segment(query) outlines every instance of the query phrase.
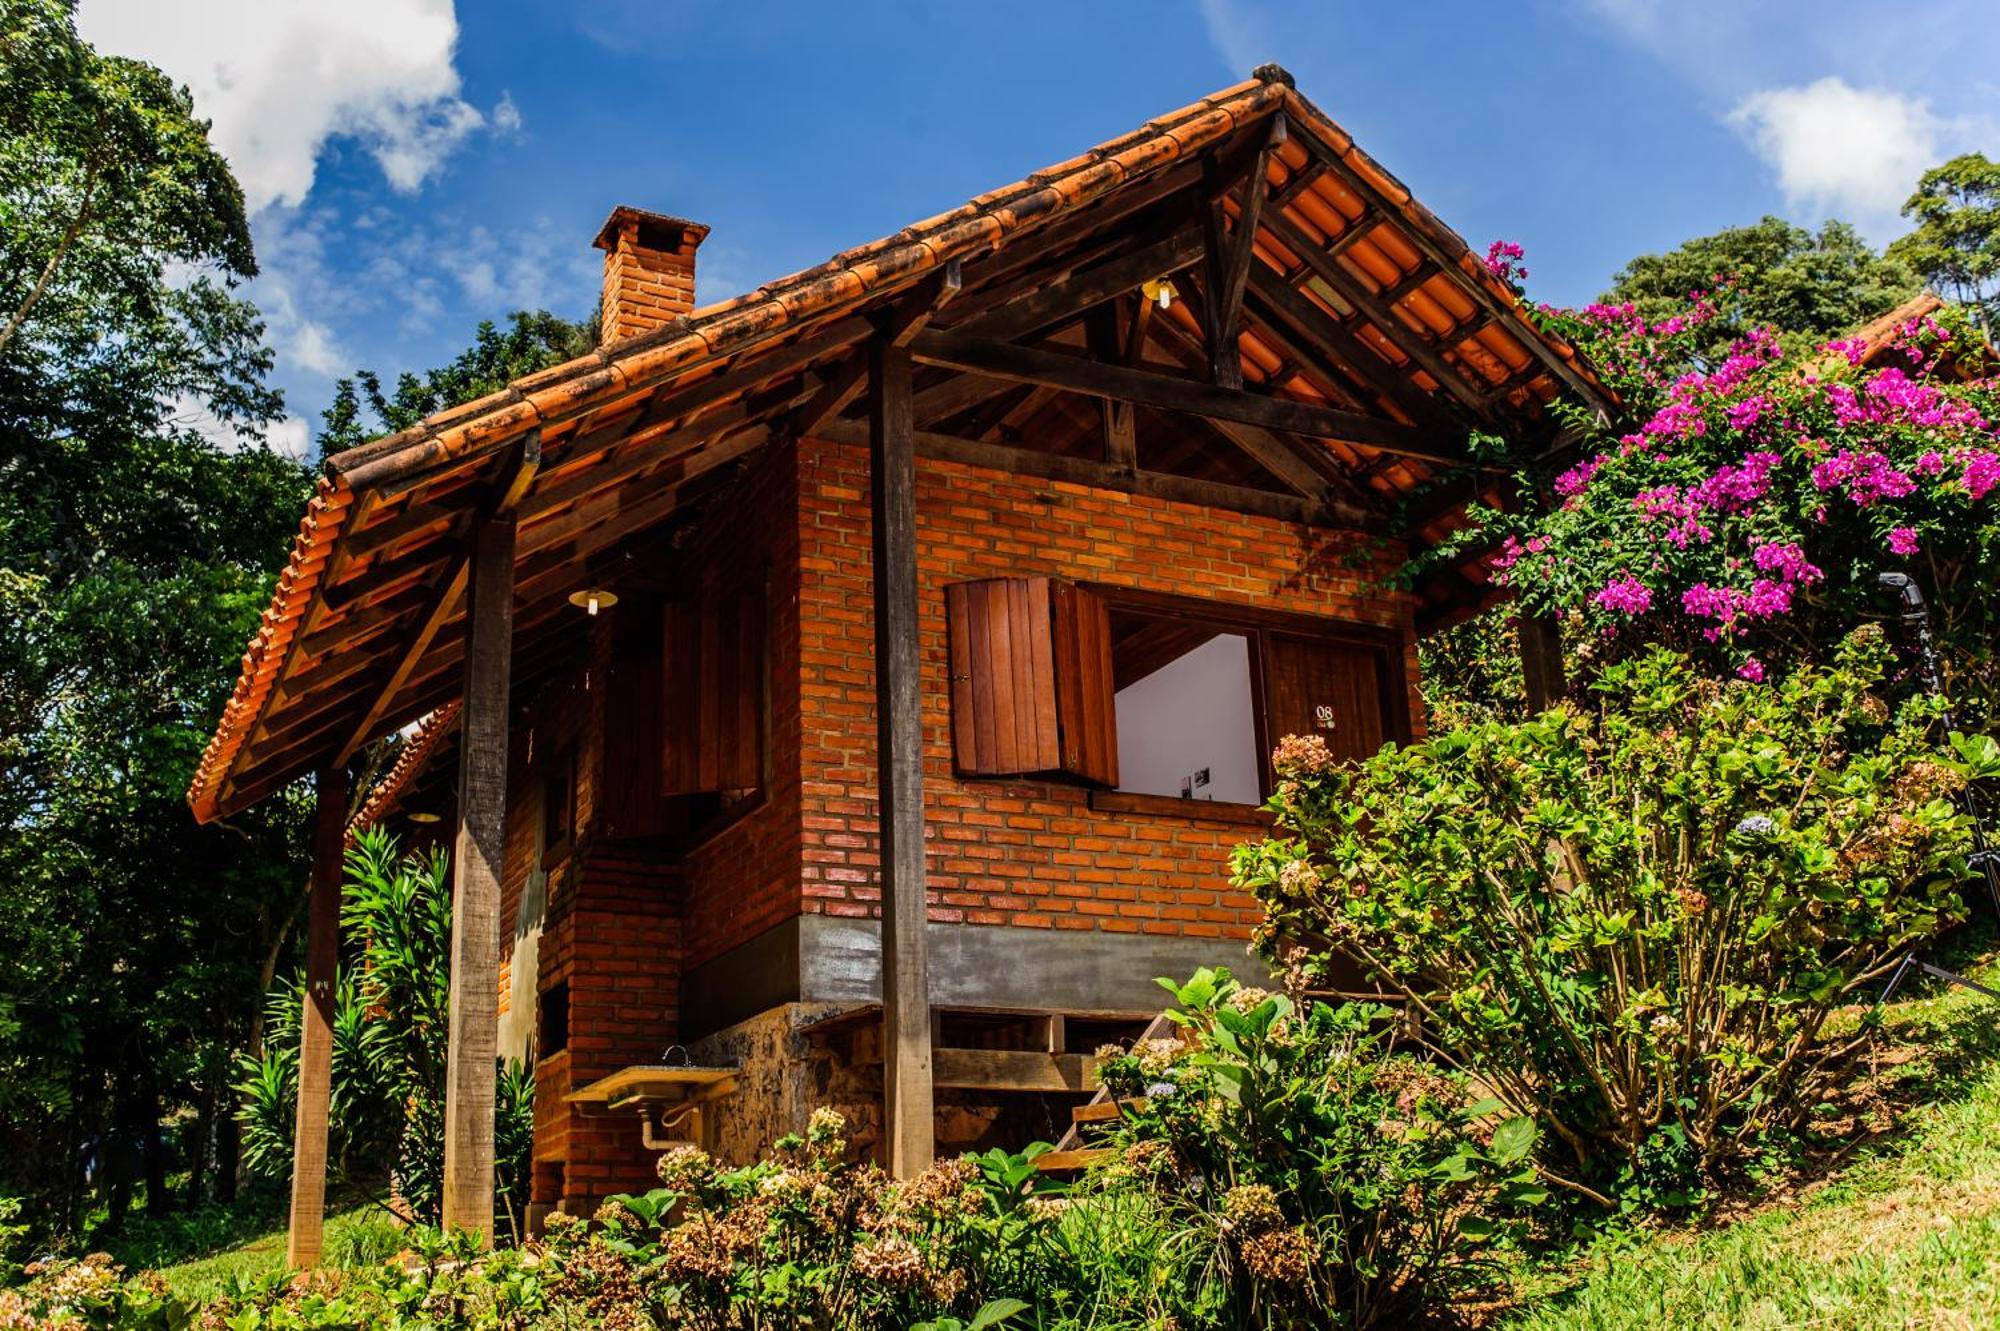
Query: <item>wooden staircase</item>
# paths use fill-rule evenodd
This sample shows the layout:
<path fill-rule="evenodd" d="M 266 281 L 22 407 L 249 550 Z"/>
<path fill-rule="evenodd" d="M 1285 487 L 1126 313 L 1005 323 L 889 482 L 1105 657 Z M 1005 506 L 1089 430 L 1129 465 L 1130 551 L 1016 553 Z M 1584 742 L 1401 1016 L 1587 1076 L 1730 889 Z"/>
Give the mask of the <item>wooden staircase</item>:
<path fill-rule="evenodd" d="M 1099 1086 L 1090 1100 L 1071 1109 L 1071 1123 L 1054 1148 L 1035 1160 L 1037 1171 L 1054 1174 L 1076 1173 L 1108 1159 L 1113 1153 L 1111 1148 L 1085 1145 L 1085 1131 L 1093 1126 L 1117 1121 L 1126 1111 L 1145 1107 L 1144 1098 L 1119 1101 L 1107 1087 Z M 1177 1029 L 1163 1011 L 1154 1017 L 1134 1044 L 1169 1037 Z"/>

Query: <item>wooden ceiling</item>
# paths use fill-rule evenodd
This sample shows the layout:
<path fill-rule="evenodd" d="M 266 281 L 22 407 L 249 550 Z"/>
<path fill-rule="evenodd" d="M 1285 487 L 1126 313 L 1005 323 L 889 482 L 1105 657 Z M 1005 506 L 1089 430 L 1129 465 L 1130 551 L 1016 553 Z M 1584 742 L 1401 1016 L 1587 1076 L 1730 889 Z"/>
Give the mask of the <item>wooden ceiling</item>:
<path fill-rule="evenodd" d="M 512 510 L 518 520 L 515 680 L 524 685 L 575 650 L 567 592 L 608 575 L 637 542 L 651 542 L 725 485 L 735 463 L 775 437 L 865 438 L 865 342 L 881 335 L 906 341 L 919 368 L 915 402 L 920 453 L 1426 542 L 1448 530 L 1484 478 L 1466 450 L 1474 429 L 1545 449 L 1556 433 L 1548 403 L 1560 393 L 1601 409 L 1609 398 L 1571 348 L 1536 329 L 1508 287 L 1273 68 L 1258 76 L 1036 175 L 641 338 L 615 344 L 331 459 L 189 797 L 199 819 L 219 818 L 456 698 L 462 661 L 467 531 L 478 514 Z M 1433 583 L 1440 605 L 1484 594 L 1477 566 Z M 1142 289 L 1165 280 L 1174 290 L 1164 307 Z"/>

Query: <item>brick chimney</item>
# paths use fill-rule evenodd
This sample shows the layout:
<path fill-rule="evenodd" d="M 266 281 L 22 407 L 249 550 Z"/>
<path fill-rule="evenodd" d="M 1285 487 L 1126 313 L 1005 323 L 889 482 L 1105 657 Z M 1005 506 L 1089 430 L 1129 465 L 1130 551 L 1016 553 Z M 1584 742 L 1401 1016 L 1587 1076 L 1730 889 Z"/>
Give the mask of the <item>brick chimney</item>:
<path fill-rule="evenodd" d="M 653 332 L 692 312 L 695 305 L 695 253 L 710 228 L 688 220 L 621 206 L 612 211 L 593 244 L 606 253 L 602 295 L 601 341 L 611 343 Z"/>

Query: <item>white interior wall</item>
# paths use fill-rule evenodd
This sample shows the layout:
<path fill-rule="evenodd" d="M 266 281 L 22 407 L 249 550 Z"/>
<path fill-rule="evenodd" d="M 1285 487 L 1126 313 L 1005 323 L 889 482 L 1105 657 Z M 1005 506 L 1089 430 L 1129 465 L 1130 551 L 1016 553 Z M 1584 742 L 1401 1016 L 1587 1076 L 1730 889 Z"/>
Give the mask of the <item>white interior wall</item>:
<path fill-rule="evenodd" d="M 1179 797 L 1183 780 L 1205 766 L 1212 773 L 1210 785 L 1194 790 L 1194 798 L 1254 804 L 1262 799 L 1252 703 L 1248 641 L 1238 634 L 1222 634 L 1115 694 L 1121 791 Z"/>

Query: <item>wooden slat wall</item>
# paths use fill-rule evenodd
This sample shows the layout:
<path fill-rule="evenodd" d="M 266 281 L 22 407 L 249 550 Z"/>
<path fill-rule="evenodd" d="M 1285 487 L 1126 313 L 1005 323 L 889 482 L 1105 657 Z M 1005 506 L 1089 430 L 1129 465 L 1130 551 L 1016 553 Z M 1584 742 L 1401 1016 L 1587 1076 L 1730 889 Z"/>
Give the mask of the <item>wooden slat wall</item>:
<path fill-rule="evenodd" d="M 1060 581 L 1055 588 L 1054 618 L 1058 649 L 1059 711 L 1062 734 L 1062 770 L 1107 787 L 1116 787 L 1118 779 L 1113 652 L 1108 608 L 1102 597 Z"/>
<path fill-rule="evenodd" d="M 661 685 L 663 736 L 661 795 L 672 796 L 756 788 L 762 782 L 764 662 L 763 637 L 764 600 L 760 585 L 730 588 L 705 587 L 698 598 L 669 603 L 664 613 Z"/>
<path fill-rule="evenodd" d="M 995 776 L 1061 772 L 1109 785 L 1117 783 L 1108 613 L 1101 599 L 1061 580 L 1038 577 L 957 583 L 946 587 L 955 765 L 963 775 Z"/>

